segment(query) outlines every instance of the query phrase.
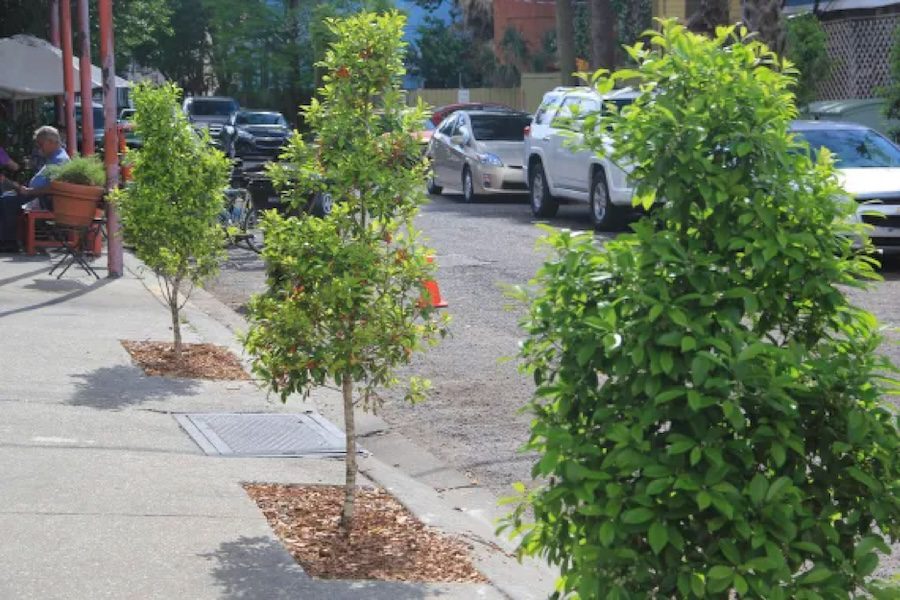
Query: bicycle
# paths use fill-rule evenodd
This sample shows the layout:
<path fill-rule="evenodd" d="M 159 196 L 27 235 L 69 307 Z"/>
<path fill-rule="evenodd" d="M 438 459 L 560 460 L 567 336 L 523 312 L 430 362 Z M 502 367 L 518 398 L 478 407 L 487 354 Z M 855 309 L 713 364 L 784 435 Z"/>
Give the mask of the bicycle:
<path fill-rule="evenodd" d="M 258 254 L 263 250 L 263 236 L 259 221 L 259 212 L 252 202 L 248 190 L 241 188 L 230 188 L 225 191 L 225 203 L 219 219 L 225 233 L 225 246 L 238 246 L 243 242 L 248 249 Z"/>

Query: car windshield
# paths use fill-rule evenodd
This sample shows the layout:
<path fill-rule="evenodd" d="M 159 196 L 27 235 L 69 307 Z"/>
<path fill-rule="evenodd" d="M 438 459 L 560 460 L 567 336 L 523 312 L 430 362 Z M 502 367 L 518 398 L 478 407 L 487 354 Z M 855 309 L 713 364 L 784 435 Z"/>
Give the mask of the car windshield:
<path fill-rule="evenodd" d="M 837 169 L 900 167 L 900 149 L 879 134 L 871 130 L 864 129 L 836 128 L 834 129 L 822 129 L 806 130 L 795 132 L 808 143 L 814 154 L 822 147 L 827 148 L 834 156 Z"/>
<path fill-rule="evenodd" d="M 530 124 L 530 117 L 523 115 L 474 115 L 470 115 L 474 139 L 482 141 L 524 141 L 524 128 Z"/>
<path fill-rule="evenodd" d="M 104 111 L 102 107 L 93 107 L 93 124 L 95 130 L 102 130 L 105 125 Z M 82 110 L 80 106 L 75 106 L 75 112 L 76 122 L 80 128 L 82 120 L 81 112 Z"/>
<path fill-rule="evenodd" d="M 235 108 L 233 102 L 225 100 L 206 100 L 196 99 L 191 102 L 190 110 L 191 114 L 197 116 L 227 116 L 233 112 Z"/>
<path fill-rule="evenodd" d="M 238 116 L 236 121 L 238 124 L 253 125 L 286 125 L 285 119 L 279 113 L 243 113 Z"/>

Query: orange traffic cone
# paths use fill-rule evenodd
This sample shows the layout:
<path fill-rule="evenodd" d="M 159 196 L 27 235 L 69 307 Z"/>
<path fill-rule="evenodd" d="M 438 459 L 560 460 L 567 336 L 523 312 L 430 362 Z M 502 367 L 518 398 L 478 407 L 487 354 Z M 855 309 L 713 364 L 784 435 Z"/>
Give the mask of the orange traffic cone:
<path fill-rule="evenodd" d="M 436 308 L 444 308 L 448 306 L 448 304 L 442 297 L 437 282 L 434 280 L 426 280 L 424 284 L 426 292 L 430 299 L 432 306 Z M 428 263 L 433 263 L 433 256 L 427 256 Z M 427 300 L 424 297 L 423 300 Z"/>

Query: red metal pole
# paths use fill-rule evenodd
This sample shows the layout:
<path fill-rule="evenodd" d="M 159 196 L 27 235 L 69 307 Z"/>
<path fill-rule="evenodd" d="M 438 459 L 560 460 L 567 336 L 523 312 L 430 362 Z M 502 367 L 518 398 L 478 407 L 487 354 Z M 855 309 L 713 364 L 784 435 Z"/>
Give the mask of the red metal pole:
<path fill-rule="evenodd" d="M 82 115 L 82 154 L 87 155 L 94 155 L 94 131 L 91 66 L 88 0 L 77 0 L 78 28 L 80 84 Z"/>
<path fill-rule="evenodd" d="M 50 32 L 51 42 L 56 48 L 60 48 L 61 42 L 59 15 L 60 8 L 59 4 L 59 0 L 51 0 L 50 5 Z M 54 97 L 55 107 L 55 119 L 57 124 L 63 120 L 63 111 L 64 105 L 62 96 L 58 95 Z"/>
<path fill-rule="evenodd" d="M 65 94 L 65 121 L 66 135 L 68 150 L 70 154 L 77 151 L 77 144 L 75 112 L 73 53 L 71 9 L 71 0 L 62 0 L 60 4 L 60 15 L 63 79 Z"/>
<path fill-rule="evenodd" d="M 117 103 L 116 97 L 112 0 L 99 0 L 100 58 L 103 80 L 103 99 L 105 123 L 104 134 L 104 159 L 107 177 L 107 189 L 112 190 L 118 186 L 119 174 L 118 164 Z M 118 217 L 115 206 L 110 202 L 107 209 L 108 254 L 108 275 L 112 278 L 122 277 L 123 272 L 123 250 Z"/>

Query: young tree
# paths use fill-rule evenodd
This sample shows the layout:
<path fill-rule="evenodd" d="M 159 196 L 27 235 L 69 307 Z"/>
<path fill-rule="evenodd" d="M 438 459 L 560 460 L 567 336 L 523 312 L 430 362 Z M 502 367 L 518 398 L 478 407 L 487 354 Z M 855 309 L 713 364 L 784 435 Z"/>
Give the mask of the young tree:
<path fill-rule="evenodd" d="M 799 72 L 796 80 L 795 93 L 798 106 L 804 106 L 816 99 L 818 84 L 827 78 L 831 70 L 831 61 L 829 56 L 827 44 L 828 40 L 827 34 L 818 18 L 814 13 L 796 16 L 787 21 L 785 55 Z"/>
<path fill-rule="evenodd" d="M 325 73 L 320 97 L 302 111 L 316 139 L 310 146 L 296 133 L 284 155 L 289 164 L 270 171 L 285 200 L 301 207 L 312 190 L 327 191 L 336 202 L 332 213 L 323 220 L 306 214 L 286 217 L 271 211 L 263 219 L 268 290 L 252 299 L 249 308 L 250 327 L 244 345 L 253 357 L 254 372 L 285 400 L 296 391 L 305 394 L 332 379 L 342 388 L 346 437 L 346 480 L 341 522 L 346 532 L 352 527 L 357 466 L 354 406 L 376 407 L 379 389 L 398 384 L 394 369 L 409 362 L 412 355 L 444 331 L 425 295 L 424 283 L 434 273 L 412 221 L 425 199 L 423 182 L 428 169 L 413 133 L 425 117 L 424 108 L 406 109 L 402 96 L 404 16 L 394 12 L 383 14 L 364 13 L 327 22 L 335 38 L 321 65 Z M 407 396 L 411 400 L 421 399 L 427 383 L 413 378 Z"/>
<path fill-rule="evenodd" d="M 650 210 L 657 198 L 666 198 L 628 233 L 598 248 L 593 236 L 559 232 L 549 239 L 555 253 L 538 273 L 539 291 L 533 296 L 522 354 L 537 383 L 529 448 L 541 456 L 532 473 L 542 483 L 527 495 L 509 522 L 523 536 L 520 551 L 545 556 L 562 570 L 561 594 L 583 599 L 759 598 L 767 600 L 848 598 L 860 589 L 900 531 L 900 443 L 895 416 L 882 397 L 898 390 L 889 361 L 877 353 L 881 338 L 875 317 L 850 303 L 845 291 L 875 277 L 871 260 L 854 250 L 860 227 L 848 223 L 857 209 L 840 188 L 830 156 L 823 149 L 814 154 L 788 132 L 795 115 L 791 77 L 775 68 L 777 57 L 760 44 L 721 28 L 713 40 L 669 21 L 658 34 L 628 50 L 638 67 L 595 82 L 602 93 L 622 79 L 637 80 L 641 94 L 630 107 L 585 119 L 584 132 L 588 147 L 632 168 L 636 203 Z M 526 509 L 533 510 L 534 524 L 525 524 Z"/>
<path fill-rule="evenodd" d="M 900 120 L 900 25 L 894 30 L 894 41 L 890 56 L 891 84 L 880 92 L 885 97 L 886 102 L 884 115 L 889 119 Z M 890 133 L 894 137 L 895 141 L 900 142 L 900 126 L 893 129 Z"/>
<path fill-rule="evenodd" d="M 207 135 L 200 137 L 191 127 L 178 105 L 179 89 L 172 84 L 162 86 L 138 85 L 133 90 L 136 129 L 143 141 L 142 147 L 128 154 L 133 166 L 133 180 L 125 187 L 117 191 L 114 198 L 120 209 L 126 240 L 134 247 L 135 253 L 159 278 L 163 294 L 171 314 L 176 361 L 182 362 L 182 341 L 180 325 L 180 312 L 194 285 L 201 283 L 217 271 L 223 248 L 223 234 L 218 218 L 223 208 L 223 195 L 228 183 L 230 163 L 221 152 L 212 147 Z"/>

